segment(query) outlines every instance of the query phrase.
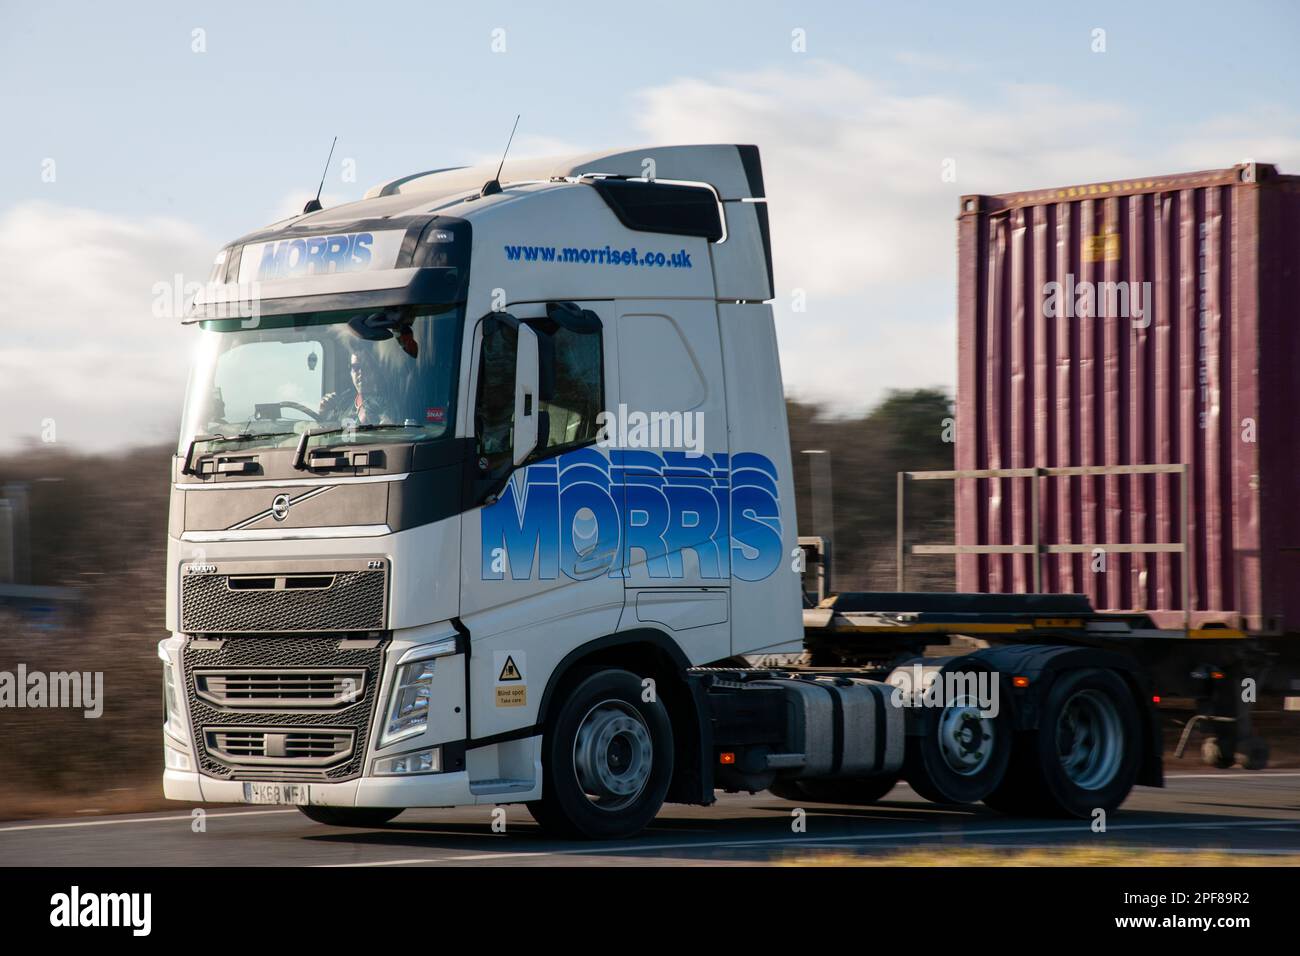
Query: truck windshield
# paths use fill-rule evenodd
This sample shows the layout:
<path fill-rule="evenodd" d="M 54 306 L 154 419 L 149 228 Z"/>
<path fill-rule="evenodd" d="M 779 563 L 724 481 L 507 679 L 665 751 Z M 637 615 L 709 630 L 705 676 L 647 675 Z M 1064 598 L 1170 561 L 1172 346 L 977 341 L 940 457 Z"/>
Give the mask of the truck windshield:
<path fill-rule="evenodd" d="M 202 340 L 191 374 L 178 451 L 183 455 L 195 436 L 244 436 L 233 447 L 294 446 L 302 431 L 333 427 L 345 430 L 319 439 L 328 444 L 435 440 L 453 435 L 462 312 L 458 307 L 432 309 L 416 307 L 399 310 L 316 313 L 262 318 L 251 328 L 247 319 L 203 322 Z M 371 430 L 350 428 L 356 425 L 396 426 Z"/>

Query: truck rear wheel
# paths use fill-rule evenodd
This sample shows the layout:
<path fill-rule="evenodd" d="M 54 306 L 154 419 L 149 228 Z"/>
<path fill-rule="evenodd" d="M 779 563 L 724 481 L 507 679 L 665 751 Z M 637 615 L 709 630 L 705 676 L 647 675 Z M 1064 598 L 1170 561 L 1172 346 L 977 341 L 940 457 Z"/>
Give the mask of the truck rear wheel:
<path fill-rule="evenodd" d="M 896 774 L 877 777 L 833 779 L 794 780 L 780 781 L 768 790 L 779 798 L 796 802 L 806 801 L 850 805 L 871 805 L 889 793 L 899 781 Z"/>
<path fill-rule="evenodd" d="M 1249 770 L 1262 770 L 1267 768 L 1269 760 L 1270 750 L 1267 741 L 1260 737 L 1249 736 L 1238 742 L 1238 756 L 1244 769 Z"/>
<path fill-rule="evenodd" d="M 1230 737 L 1226 742 L 1224 738 L 1216 736 L 1210 736 L 1203 741 L 1201 749 L 1202 760 L 1205 765 L 1221 769 L 1231 768 L 1235 764 L 1234 742 Z"/>
<path fill-rule="evenodd" d="M 1121 678 L 1109 670 L 1083 669 L 1064 673 L 1058 677 L 1044 702 L 1038 731 L 1024 733 L 1018 740 L 1011 768 L 1002 785 L 984 800 L 988 805 L 1008 813 L 1089 818 L 1097 809 L 1110 812 L 1124 801 L 1135 783 L 1140 760 L 1140 719 L 1133 696 Z"/>
<path fill-rule="evenodd" d="M 672 777 L 674 759 L 671 721 L 661 700 L 644 701 L 641 677 L 624 670 L 599 670 L 581 679 L 547 723 L 542 742 L 543 800 L 527 804 L 530 813 L 544 828 L 565 836 L 589 839 L 615 839 L 631 836 L 645 827 L 661 808 Z"/>
<path fill-rule="evenodd" d="M 947 703 L 941 708 L 928 708 L 921 713 L 922 734 L 909 740 L 905 761 L 905 777 L 916 792 L 932 803 L 967 804 L 981 801 L 996 789 L 1006 774 L 1013 748 L 1013 733 L 1009 712 L 1001 707 L 995 716 L 987 716 L 983 705 L 976 697 L 964 696 Z"/>
<path fill-rule="evenodd" d="M 403 812 L 405 808 L 367 808 L 299 805 L 300 811 L 312 821 L 326 825 L 363 828 L 378 827 L 387 823 Z"/>

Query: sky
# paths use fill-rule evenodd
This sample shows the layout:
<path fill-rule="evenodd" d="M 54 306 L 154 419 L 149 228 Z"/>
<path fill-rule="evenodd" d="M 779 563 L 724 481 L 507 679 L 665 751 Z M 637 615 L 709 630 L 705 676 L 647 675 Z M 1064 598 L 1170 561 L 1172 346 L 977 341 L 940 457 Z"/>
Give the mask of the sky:
<path fill-rule="evenodd" d="M 412 172 L 498 158 L 516 114 L 522 115 L 512 157 L 672 143 L 755 142 L 762 153 L 773 233 L 778 333 L 787 393 L 852 415 L 896 388 L 955 386 L 955 220 L 960 196 L 1222 167 L 1252 158 L 1300 174 L 1300 5 L 1289 3 L 950 3 L 652 3 L 573 8 L 521 3 L 85 4 L 0 1 L 0 449 L 50 438 L 93 449 L 174 439 L 194 336 L 170 315 L 163 283 L 202 281 L 222 243 L 296 211 L 315 191 L 332 137 L 340 137 L 322 197 L 327 206 L 359 198 L 373 184 Z"/>

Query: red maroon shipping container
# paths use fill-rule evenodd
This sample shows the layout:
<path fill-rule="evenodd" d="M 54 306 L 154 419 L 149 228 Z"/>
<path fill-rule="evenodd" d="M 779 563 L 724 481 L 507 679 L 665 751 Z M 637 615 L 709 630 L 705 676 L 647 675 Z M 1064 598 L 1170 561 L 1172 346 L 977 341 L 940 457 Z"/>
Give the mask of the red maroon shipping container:
<path fill-rule="evenodd" d="M 956 484 L 958 546 L 1031 544 L 1035 500 L 1040 545 L 1097 545 L 1078 553 L 962 554 L 957 558 L 959 591 L 1024 592 L 1033 590 L 1036 559 L 1043 591 L 1085 593 L 1097 609 L 1150 611 L 1160 626 L 1180 626 L 1186 608 L 1193 627 L 1215 622 L 1265 632 L 1300 632 L 1300 177 L 1280 175 L 1273 166 L 1252 163 L 1221 170 L 991 196 L 963 196 L 959 224 L 957 469 L 961 470 L 1169 464 L 1188 466 L 1186 513 L 1182 515 L 1179 473 L 959 479 Z M 1181 542 L 1187 525 L 1186 580 L 1181 552 L 1118 553 L 1106 545 Z"/>

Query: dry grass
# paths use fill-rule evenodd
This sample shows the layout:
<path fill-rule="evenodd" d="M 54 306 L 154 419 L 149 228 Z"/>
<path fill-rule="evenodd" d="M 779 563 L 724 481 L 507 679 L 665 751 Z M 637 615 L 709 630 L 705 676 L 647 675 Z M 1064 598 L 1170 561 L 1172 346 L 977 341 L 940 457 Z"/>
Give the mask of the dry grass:
<path fill-rule="evenodd" d="M 1189 866 L 1224 867 L 1300 866 L 1300 855 L 1247 855 L 1208 849 L 1179 852 L 1155 849 L 1100 846 L 1094 847 L 1070 846 L 1007 850 L 989 847 L 928 846 L 886 854 L 860 855 L 828 851 L 792 855 L 779 861 L 779 865 L 794 866 L 934 867 L 1185 867 Z"/>
<path fill-rule="evenodd" d="M 93 808 L 112 813 L 161 807 L 162 720 L 161 669 L 154 646 L 161 635 L 161 604 L 148 588 L 152 569 L 126 569 L 117 578 L 121 591 L 102 600 L 94 587 L 79 614 L 36 632 L 26 632 L 0 609 L 0 637 L 17 633 L 17 639 L 0 639 L 0 670 L 15 674 L 20 664 L 32 671 L 102 673 L 102 716 L 88 720 L 78 708 L 6 709 L 0 712 L 0 819 L 70 814 Z"/>

